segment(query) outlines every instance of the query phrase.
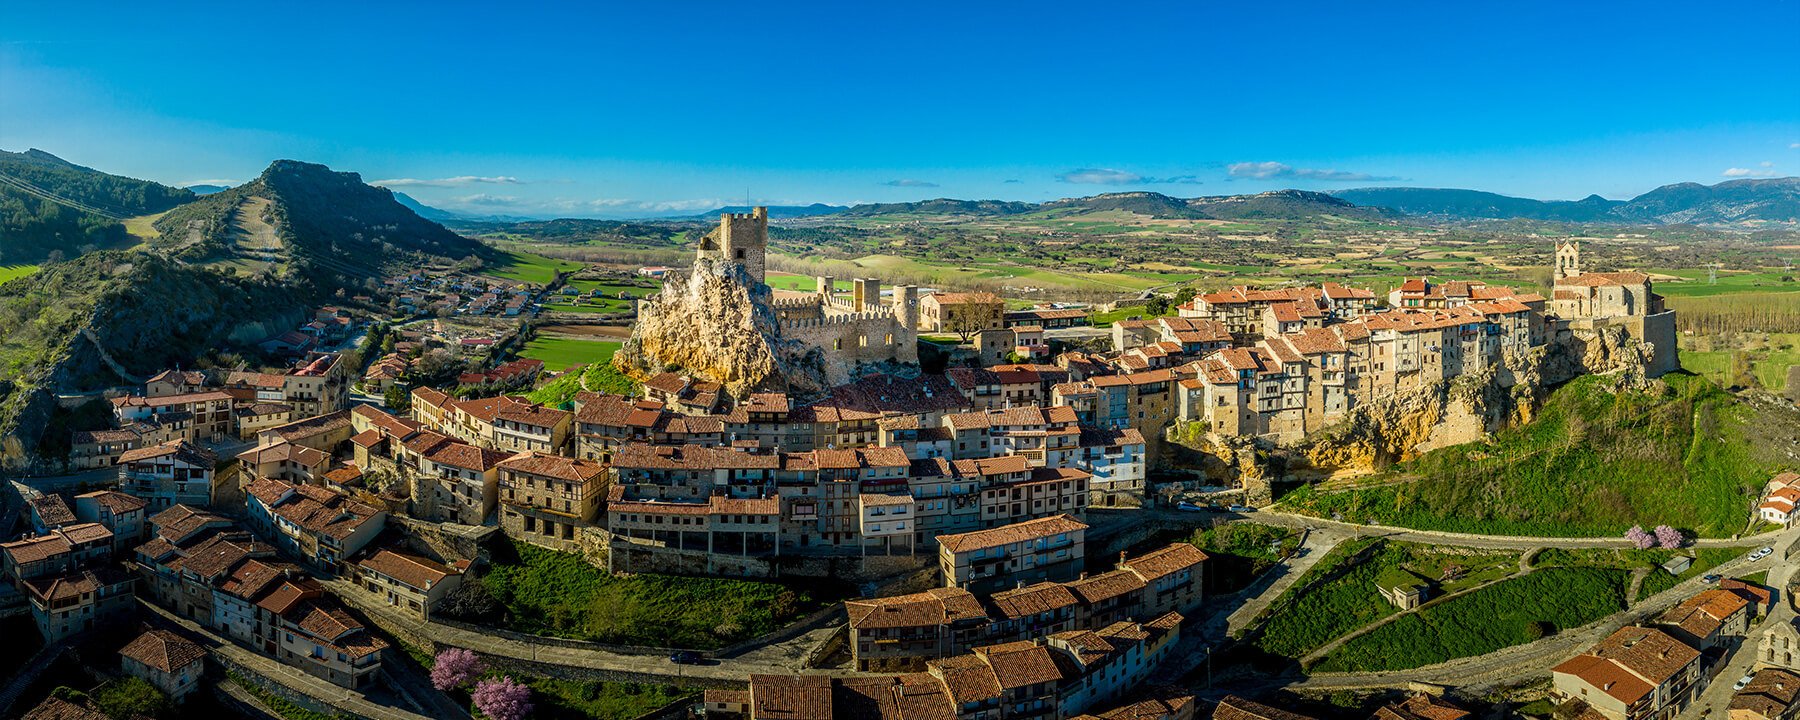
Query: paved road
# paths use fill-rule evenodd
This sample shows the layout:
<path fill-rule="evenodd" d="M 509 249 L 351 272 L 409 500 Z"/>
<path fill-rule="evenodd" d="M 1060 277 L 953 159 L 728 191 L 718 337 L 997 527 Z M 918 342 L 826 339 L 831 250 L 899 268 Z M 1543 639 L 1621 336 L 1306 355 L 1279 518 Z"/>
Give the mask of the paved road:
<path fill-rule="evenodd" d="M 1476 534 L 1413 530 L 1404 528 L 1356 524 L 1266 509 L 1237 516 L 1262 524 L 1301 528 L 1334 528 L 1363 537 L 1384 537 L 1398 541 L 1477 548 L 1526 550 L 1536 548 L 1631 548 L 1631 543 L 1622 537 L 1576 538 L 1480 535 Z M 1770 545 L 1782 549 L 1775 539 L 1786 536 L 1786 530 L 1735 539 L 1698 539 L 1691 544 L 1697 547 L 1741 547 L 1750 548 Z"/>
<path fill-rule="evenodd" d="M 428 637 L 440 644 L 469 649 L 482 654 L 563 666 L 645 674 L 679 683 L 684 678 L 700 677 L 742 684 L 750 674 L 791 674 L 803 672 L 801 662 L 808 652 L 832 630 L 828 627 L 817 629 L 782 643 L 761 647 L 727 659 L 711 659 L 704 665 L 677 665 L 661 654 L 633 654 L 523 642 L 500 636 L 440 624 L 428 623 L 394 610 L 346 580 L 317 577 L 328 590 L 366 614 L 381 617 L 383 623 L 396 624 Z"/>
<path fill-rule="evenodd" d="M 1151 677 L 1150 684 L 1171 684 L 1204 661 L 1209 652 L 1230 640 L 1233 635 L 1249 626 L 1260 614 L 1338 544 L 1351 537 L 1334 531 L 1309 532 L 1301 544 L 1302 552 L 1286 561 L 1275 565 L 1252 585 L 1236 593 L 1207 600 L 1202 606 L 1214 609 L 1203 622 L 1189 624 L 1180 643 Z"/>

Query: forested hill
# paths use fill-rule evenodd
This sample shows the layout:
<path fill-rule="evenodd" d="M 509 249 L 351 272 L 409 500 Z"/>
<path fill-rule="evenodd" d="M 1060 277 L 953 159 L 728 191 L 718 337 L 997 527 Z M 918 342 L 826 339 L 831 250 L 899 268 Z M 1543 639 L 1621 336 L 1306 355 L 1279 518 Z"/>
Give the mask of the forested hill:
<path fill-rule="evenodd" d="M 33 263 L 49 258 L 70 257 L 92 250 L 128 243 L 131 239 L 118 218 L 157 213 L 196 198 L 192 192 L 151 182 L 118 176 L 76 165 L 41 150 L 33 149 L 20 153 L 0 151 L 0 264 Z"/>
<path fill-rule="evenodd" d="M 1709 186 L 1690 182 L 1662 186 L 1627 201 L 1609 200 L 1593 194 L 1579 201 L 1543 201 L 1472 190 L 1398 187 L 1349 189 L 1332 193 L 1338 197 L 1360 205 L 1377 204 L 1395 208 L 1410 214 L 1453 219 L 1529 219 L 1574 222 L 1598 222 L 1761 227 L 1769 223 L 1790 224 L 1800 223 L 1800 178 L 1747 178 L 1727 181 Z"/>

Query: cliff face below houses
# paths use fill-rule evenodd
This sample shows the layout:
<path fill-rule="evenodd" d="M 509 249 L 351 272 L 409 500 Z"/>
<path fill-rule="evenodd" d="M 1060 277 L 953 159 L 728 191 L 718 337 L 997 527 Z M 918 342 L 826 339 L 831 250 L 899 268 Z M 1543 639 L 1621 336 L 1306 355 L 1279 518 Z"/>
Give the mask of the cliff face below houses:
<path fill-rule="evenodd" d="M 848 379 L 848 371 L 819 348 L 781 336 L 780 324 L 771 304 L 771 288 L 754 280 L 739 264 L 710 259 L 698 259 L 689 272 L 665 283 L 661 292 L 640 302 L 634 334 L 615 355 L 614 363 L 621 371 L 642 379 L 673 367 L 704 380 L 722 383 L 728 393 L 738 398 L 752 392 L 818 393 Z"/>
<path fill-rule="evenodd" d="M 1211 479 L 1239 482 L 1252 502 L 1265 503 L 1271 498 L 1270 484 L 1274 481 L 1372 473 L 1437 448 L 1482 440 L 1488 433 L 1531 422 L 1555 386 L 1584 374 L 1610 374 L 1617 389 L 1642 388 L 1647 384 L 1653 357 L 1652 349 L 1620 328 L 1604 327 L 1589 331 L 1562 331 L 1551 341 L 1524 354 L 1507 357 L 1502 364 L 1405 393 L 1368 402 L 1351 410 L 1340 420 L 1297 443 L 1282 445 L 1258 438 L 1224 437 L 1205 432 L 1201 424 L 1176 425 L 1169 433 L 1177 461 L 1204 471 Z"/>

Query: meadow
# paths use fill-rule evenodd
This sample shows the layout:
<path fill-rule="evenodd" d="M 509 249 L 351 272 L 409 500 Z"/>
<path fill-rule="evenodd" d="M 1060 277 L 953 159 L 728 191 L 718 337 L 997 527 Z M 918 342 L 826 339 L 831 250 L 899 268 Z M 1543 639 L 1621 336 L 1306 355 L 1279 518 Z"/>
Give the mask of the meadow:
<path fill-rule="evenodd" d="M 37 272 L 41 267 L 38 265 L 14 264 L 12 265 L 0 266 L 0 283 L 27 276 Z"/>
<path fill-rule="evenodd" d="M 606 341 L 586 340 L 558 337 L 539 336 L 528 342 L 521 353 L 521 357 L 543 360 L 547 370 L 560 371 L 579 364 L 608 364 L 622 343 Z"/>
<path fill-rule="evenodd" d="M 754 580 L 638 574 L 615 578 L 589 564 L 578 555 L 553 551 L 514 541 L 497 547 L 490 572 L 482 579 L 490 593 L 506 607 L 512 630 L 601 642 L 708 650 L 769 632 L 843 597 L 849 589 L 841 584 L 814 580 L 795 584 Z"/>
<path fill-rule="evenodd" d="M 553 281 L 557 272 L 567 272 L 579 269 L 583 263 L 565 260 L 559 260 L 532 253 L 520 251 L 504 252 L 504 260 L 483 269 L 480 274 L 514 281 L 546 285 Z"/>

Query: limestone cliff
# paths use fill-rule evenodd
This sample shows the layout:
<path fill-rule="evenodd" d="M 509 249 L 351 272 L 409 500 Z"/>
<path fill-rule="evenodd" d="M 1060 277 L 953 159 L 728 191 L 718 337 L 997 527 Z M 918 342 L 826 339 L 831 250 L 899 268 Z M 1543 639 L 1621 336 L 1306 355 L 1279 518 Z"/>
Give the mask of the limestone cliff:
<path fill-rule="evenodd" d="M 810 394 L 824 391 L 833 384 L 825 351 L 781 336 L 780 323 L 770 303 L 771 289 L 750 276 L 741 264 L 705 258 L 697 260 L 689 272 L 670 278 L 659 293 L 640 302 L 634 334 L 615 356 L 614 363 L 622 371 L 643 379 L 672 366 L 702 379 L 721 383 L 729 394 L 740 397 L 750 392 L 775 391 Z"/>
<path fill-rule="evenodd" d="M 1644 387 L 1652 350 L 1620 328 L 1604 327 L 1589 331 L 1564 331 L 1543 346 L 1506 358 L 1505 363 L 1406 393 L 1362 404 L 1334 423 L 1300 442 L 1284 446 L 1259 438 L 1225 437 L 1205 432 L 1202 422 L 1171 428 L 1170 439 L 1191 451 L 1184 460 L 1214 479 L 1238 483 L 1250 491 L 1252 501 L 1267 498 L 1268 483 L 1279 479 L 1365 474 L 1434 449 L 1481 440 L 1488 433 L 1531 422 L 1553 386 L 1584 374 L 1611 374 L 1618 388 Z"/>

